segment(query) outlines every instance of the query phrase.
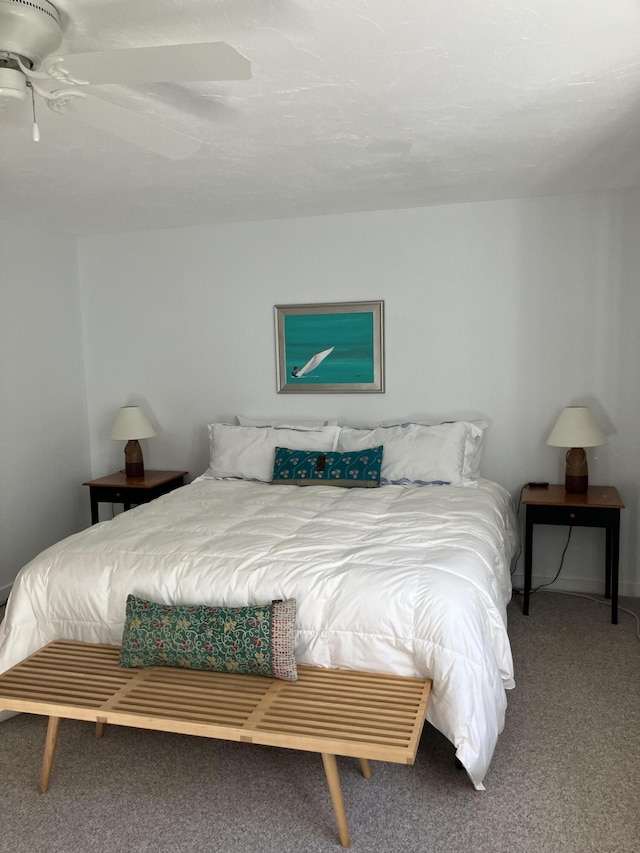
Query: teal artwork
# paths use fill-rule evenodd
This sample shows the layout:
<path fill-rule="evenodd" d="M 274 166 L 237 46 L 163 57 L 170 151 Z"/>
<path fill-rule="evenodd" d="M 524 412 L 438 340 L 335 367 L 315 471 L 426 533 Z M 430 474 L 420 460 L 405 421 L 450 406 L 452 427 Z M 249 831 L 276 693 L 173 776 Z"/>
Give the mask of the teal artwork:
<path fill-rule="evenodd" d="M 337 393 L 384 392 L 383 333 L 384 303 L 380 301 L 288 305 L 275 305 L 277 374 L 278 393 Z"/>
<path fill-rule="evenodd" d="M 294 314 L 284 317 L 285 345 L 285 366 L 289 383 L 304 384 L 372 383 L 374 379 L 374 313 L 360 313 Z"/>

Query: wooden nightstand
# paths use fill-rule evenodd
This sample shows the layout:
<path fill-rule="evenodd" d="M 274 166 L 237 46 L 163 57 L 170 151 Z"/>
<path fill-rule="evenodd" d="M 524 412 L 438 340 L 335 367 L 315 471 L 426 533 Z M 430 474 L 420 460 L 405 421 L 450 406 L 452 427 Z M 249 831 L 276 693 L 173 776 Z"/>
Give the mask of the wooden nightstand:
<path fill-rule="evenodd" d="M 569 494 L 563 485 L 551 485 L 545 488 L 535 488 L 527 487 L 524 491 L 522 501 L 526 508 L 524 591 L 523 614 L 528 616 L 532 576 L 533 526 L 539 524 L 591 527 L 601 527 L 606 529 L 605 586 L 605 597 L 611 598 L 612 623 L 617 625 L 620 511 L 624 507 L 616 488 L 609 486 L 590 486 L 585 494 Z"/>
<path fill-rule="evenodd" d="M 143 477 L 137 478 L 127 478 L 123 470 L 82 484 L 90 487 L 91 514 L 92 524 L 96 524 L 99 520 L 99 502 L 119 503 L 123 504 L 125 510 L 129 510 L 131 506 L 149 502 L 156 498 L 184 485 L 184 478 L 188 472 L 181 471 L 145 470 Z"/>

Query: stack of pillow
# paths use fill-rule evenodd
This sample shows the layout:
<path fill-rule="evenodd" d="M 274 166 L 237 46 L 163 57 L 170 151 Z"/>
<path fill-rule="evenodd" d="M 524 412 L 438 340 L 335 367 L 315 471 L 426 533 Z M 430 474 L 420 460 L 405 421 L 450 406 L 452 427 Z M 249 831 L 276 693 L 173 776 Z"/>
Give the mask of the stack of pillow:
<path fill-rule="evenodd" d="M 414 422 L 363 428 L 343 427 L 325 422 L 274 423 L 241 417 L 239 425 L 221 423 L 209 424 L 210 450 L 210 466 L 204 477 L 218 479 L 234 478 L 268 483 L 302 485 L 335 485 L 351 487 L 369 487 L 390 484 L 477 486 L 483 434 L 486 425 L 467 421 L 453 421 L 431 425 Z"/>

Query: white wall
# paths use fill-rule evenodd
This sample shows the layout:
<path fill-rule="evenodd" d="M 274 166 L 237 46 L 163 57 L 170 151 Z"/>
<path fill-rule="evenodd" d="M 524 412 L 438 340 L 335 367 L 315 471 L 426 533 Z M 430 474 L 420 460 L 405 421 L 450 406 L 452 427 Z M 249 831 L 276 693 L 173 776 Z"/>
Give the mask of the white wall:
<path fill-rule="evenodd" d="M 588 402 L 608 433 L 609 445 L 590 451 L 591 482 L 617 484 L 629 508 L 623 514 L 621 589 L 640 595 L 637 549 L 638 503 L 637 273 L 640 261 L 633 237 L 640 222 L 640 199 L 630 193 L 605 193 L 324 217 L 83 238 L 79 242 L 79 264 L 83 296 L 93 476 L 103 475 L 122 465 L 122 445 L 106 438 L 119 405 L 132 402 L 145 404 L 162 431 L 144 444 L 147 467 L 187 468 L 194 477 L 207 467 L 206 423 L 238 413 L 268 415 L 321 415 L 355 423 L 420 415 L 432 417 L 482 417 L 490 421 L 483 472 L 517 494 L 528 479 L 562 482 L 563 452 L 544 443 L 563 405 Z M 277 395 L 275 388 L 273 304 L 385 299 L 386 393 L 381 395 Z M 561 578 L 565 588 L 601 589 L 604 536 L 598 531 L 576 530 Z M 549 563 L 537 560 L 538 582 L 555 571 L 567 530 L 541 528 L 536 540 L 537 554 L 547 554 Z"/>
<path fill-rule="evenodd" d="M 33 228 L 26 229 L 5 221 L 0 230 L 0 465 L 2 480 L 0 488 L 0 602 L 4 600 L 19 568 L 42 549 L 86 524 L 88 499 L 80 483 L 90 475 L 90 467 L 76 245 L 75 239 Z"/>

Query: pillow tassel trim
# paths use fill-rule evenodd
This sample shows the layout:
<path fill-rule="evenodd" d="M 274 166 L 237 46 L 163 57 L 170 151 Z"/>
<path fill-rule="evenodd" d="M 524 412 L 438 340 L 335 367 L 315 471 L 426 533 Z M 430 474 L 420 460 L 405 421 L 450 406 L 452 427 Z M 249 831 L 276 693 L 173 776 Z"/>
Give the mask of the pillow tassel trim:
<path fill-rule="evenodd" d="M 274 678 L 289 681 L 297 681 L 297 666 L 294 652 L 295 640 L 295 633 L 296 599 L 289 599 L 284 601 L 274 601 L 272 605 L 271 632 L 272 668 Z"/>

